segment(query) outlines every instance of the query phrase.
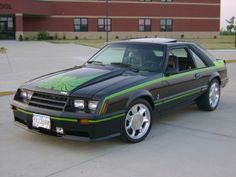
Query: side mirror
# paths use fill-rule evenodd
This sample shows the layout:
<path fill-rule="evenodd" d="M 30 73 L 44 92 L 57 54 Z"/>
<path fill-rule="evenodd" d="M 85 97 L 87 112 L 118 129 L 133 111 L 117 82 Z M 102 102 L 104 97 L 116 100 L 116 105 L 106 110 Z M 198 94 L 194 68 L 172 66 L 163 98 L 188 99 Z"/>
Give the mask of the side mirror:
<path fill-rule="evenodd" d="M 173 74 L 178 74 L 179 72 L 178 68 L 167 67 L 165 73 L 166 76 L 175 75 Z"/>

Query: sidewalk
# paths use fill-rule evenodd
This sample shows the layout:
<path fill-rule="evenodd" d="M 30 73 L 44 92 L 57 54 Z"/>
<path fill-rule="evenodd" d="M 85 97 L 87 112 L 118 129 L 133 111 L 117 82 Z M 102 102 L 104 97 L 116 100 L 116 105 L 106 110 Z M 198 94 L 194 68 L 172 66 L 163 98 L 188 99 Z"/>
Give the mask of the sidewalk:
<path fill-rule="evenodd" d="M 39 76 L 45 74 L 55 71 L 72 67 L 76 65 L 81 65 L 97 51 L 97 49 L 89 47 L 79 45 L 71 44 L 53 44 L 46 42 L 29 42 L 7 41 L 0 41 L 0 46 L 7 48 L 7 54 L 0 54 L 0 92 L 7 91 L 15 91 L 19 86 L 19 85 L 28 80 Z"/>

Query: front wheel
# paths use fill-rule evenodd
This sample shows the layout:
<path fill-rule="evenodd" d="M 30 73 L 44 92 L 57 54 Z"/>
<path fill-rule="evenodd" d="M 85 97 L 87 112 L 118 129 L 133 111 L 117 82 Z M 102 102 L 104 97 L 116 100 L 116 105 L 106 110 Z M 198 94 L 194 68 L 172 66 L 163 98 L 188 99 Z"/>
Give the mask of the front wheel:
<path fill-rule="evenodd" d="M 151 112 L 152 110 L 150 105 L 146 100 L 140 99 L 135 101 L 129 106 L 123 125 L 123 129 L 122 138 L 127 141 L 131 143 L 137 143 L 145 139 L 149 132 L 151 128 L 152 122 L 152 114 Z"/>
<path fill-rule="evenodd" d="M 219 103 L 220 99 L 220 85 L 218 80 L 217 79 L 213 79 L 215 80 L 212 80 L 209 86 L 208 91 L 204 94 L 198 99 L 197 104 L 199 108 L 199 109 L 207 111 L 214 111 L 217 107 Z"/>

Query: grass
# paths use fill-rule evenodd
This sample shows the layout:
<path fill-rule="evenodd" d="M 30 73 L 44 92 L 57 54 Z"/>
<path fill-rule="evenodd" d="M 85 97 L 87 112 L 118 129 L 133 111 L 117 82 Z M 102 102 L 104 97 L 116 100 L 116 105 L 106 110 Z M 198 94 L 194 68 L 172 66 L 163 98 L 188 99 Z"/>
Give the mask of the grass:
<path fill-rule="evenodd" d="M 2 54 L 6 53 L 6 51 L 7 49 L 3 47 L 0 47 L 0 54 Z"/>
<path fill-rule="evenodd" d="M 185 39 L 188 40 L 195 42 L 199 44 L 205 48 L 210 49 L 235 49 L 235 36 L 233 35 L 220 35 L 219 37 L 215 39 L 211 38 L 207 39 Z"/>
<path fill-rule="evenodd" d="M 205 48 L 210 49 L 230 49 L 235 48 L 234 45 L 235 39 L 234 35 L 220 35 L 219 37 L 215 39 L 211 38 L 199 39 L 182 39 L 180 40 L 188 41 L 192 41 L 197 43 L 201 45 Z M 78 40 L 51 40 L 48 42 L 59 44 L 69 44 L 67 43 L 79 44 L 87 46 L 95 47 L 96 48 L 100 48 L 104 45 L 105 41 L 106 40 L 101 40 L 97 39 L 97 40 L 84 39 L 80 40 L 80 39 Z"/>

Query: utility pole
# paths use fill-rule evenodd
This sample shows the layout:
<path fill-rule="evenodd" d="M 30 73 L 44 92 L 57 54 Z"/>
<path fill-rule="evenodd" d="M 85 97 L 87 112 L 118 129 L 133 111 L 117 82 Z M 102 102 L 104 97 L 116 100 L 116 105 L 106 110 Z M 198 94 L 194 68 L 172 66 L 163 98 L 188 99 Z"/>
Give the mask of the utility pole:
<path fill-rule="evenodd" d="M 236 22 L 234 27 L 235 37 L 235 48 L 236 46 Z"/>
<path fill-rule="evenodd" d="M 106 38 L 106 42 L 110 41 L 109 40 L 108 37 L 109 39 L 109 35 L 108 22 L 108 4 L 109 6 L 108 1 L 110 0 L 106 0 L 106 15 L 105 24 Z"/>

